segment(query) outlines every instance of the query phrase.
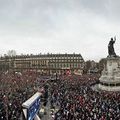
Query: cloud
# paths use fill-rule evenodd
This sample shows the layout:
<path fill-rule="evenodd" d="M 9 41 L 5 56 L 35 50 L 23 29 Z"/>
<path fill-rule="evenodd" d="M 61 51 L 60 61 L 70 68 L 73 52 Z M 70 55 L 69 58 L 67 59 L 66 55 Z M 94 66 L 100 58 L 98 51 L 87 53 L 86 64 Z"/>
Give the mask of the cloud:
<path fill-rule="evenodd" d="M 81 53 L 85 59 L 99 59 L 107 56 L 107 45 L 109 41 L 110 37 L 116 35 L 118 40 L 120 38 L 119 34 L 120 28 L 119 19 L 120 21 L 119 9 L 120 11 L 119 4 L 120 4 L 119 0 L 114 1 L 110 0 L 91 0 L 93 1 L 87 0 L 18 0 L 0 0 L 0 40 L 1 44 L 0 46 L 2 53 L 10 49 L 15 49 L 19 53 L 23 52 L 28 53 L 26 52 L 33 53 L 39 53 L 40 51 L 47 52 L 57 53 L 61 52 L 65 53 L 66 52 L 71 53 L 75 52 L 77 53 Z M 120 51 L 119 46 L 120 42 L 116 40 L 116 50 L 119 55 Z"/>

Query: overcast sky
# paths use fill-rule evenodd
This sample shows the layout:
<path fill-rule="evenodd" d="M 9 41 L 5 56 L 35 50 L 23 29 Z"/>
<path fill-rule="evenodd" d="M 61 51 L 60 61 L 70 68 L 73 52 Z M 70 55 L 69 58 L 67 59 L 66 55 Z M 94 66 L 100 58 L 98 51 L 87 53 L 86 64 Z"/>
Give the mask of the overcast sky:
<path fill-rule="evenodd" d="M 17 54 L 21 54 L 22 53 L 27 54 L 34 53 L 32 54 L 47 53 L 81 53 L 81 54 L 85 60 L 92 59 L 97 61 L 103 58 L 107 57 L 108 53 L 107 52 L 107 46 L 109 42 L 110 38 L 116 36 L 117 40 L 115 46 L 115 50 L 118 55 L 120 55 L 120 0 L 0 0 L 0 54 L 5 54 L 9 50 L 16 50 Z"/>

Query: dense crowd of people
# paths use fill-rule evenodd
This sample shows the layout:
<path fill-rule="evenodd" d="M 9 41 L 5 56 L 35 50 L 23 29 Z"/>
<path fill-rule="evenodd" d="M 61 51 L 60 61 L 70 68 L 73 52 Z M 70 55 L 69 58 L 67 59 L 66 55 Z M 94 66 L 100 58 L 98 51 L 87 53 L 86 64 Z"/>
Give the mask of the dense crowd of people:
<path fill-rule="evenodd" d="M 36 92 L 40 90 L 39 88 L 45 87 L 50 89 L 45 89 L 50 91 L 49 92 L 49 99 L 46 99 L 44 105 L 46 106 L 47 102 L 46 100 L 50 100 L 50 104 L 52 109 L 58 108 L 58 110 L 54 115 L 54 120 L 119 120 L 120 118 L 120 92 L 113 92 L 97 91 L 99 90 L 94 91 L 91 86 L 98 82 L 99 76 L 100 75 L 81 75 L 83 76 L 75 75 L 65 75 L 59 76 L 59 79 L 56 78 L 55 80 L 51 81 L 49 76 L 39 76 L 33 71 L 25 71 L 21 73 L 20 72 L 16 73 L 10 72 L 0 73 L 0 120 L 20 120 L 22 111 L 22 103 L 26 101 L 29 98 Z M 48 98 L 48 91 L 44 91 L 45 98 Z"/>
<path fill-rule="evenodd" d="M 99 75 L 84 75 L 82 76 L 73 76 L 61 77 L 61 79 L 51 84 L 51 105 L 53 108 L 57 106 L 59 108 L 57 112 L 55 114 L 54 120 L 119 120 L 120 118 L 120 92 L 113 92 L 97 91 L 93 91 L 92 87 L 90 86 L 97 82 L 98 82 Z"/>
<path fill-rule="evenodd" d="M 36 84 L 36 79 L 37 77 L 35 72 L 31 71 L 25 71 L 21 73 L 19 72 L 14 73 L 9 71 L 10 72 L 4 72 L 0 74 L 0 120 L 19 120 L 21 118 L 22 108 L 22 103 L 24 102 L 36 92 L 36 88 L 35 90 Z"/>

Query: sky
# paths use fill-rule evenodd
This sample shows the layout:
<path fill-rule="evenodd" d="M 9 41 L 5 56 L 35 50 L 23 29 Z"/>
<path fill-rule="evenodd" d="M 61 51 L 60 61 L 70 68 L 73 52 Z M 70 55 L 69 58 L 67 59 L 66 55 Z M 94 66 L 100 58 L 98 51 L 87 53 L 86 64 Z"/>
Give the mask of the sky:
<path fill-rule="evenodd" d="M 120 13 L 119 15 L 120 7 L 120 0 L 0 0 L 0 55 L 4 55 L 10 50 L 15 50 L 17 54 L 36 54 L 43 53 L 41 54 L 54 53 L 80 53 L 85 60 L 93 60 L 98 61 L 102 58 L 107 57 L 108 53 L 107 47 L 111 37 L 116 36 L 115 50 L 117 55 L 120 55 Z"/>

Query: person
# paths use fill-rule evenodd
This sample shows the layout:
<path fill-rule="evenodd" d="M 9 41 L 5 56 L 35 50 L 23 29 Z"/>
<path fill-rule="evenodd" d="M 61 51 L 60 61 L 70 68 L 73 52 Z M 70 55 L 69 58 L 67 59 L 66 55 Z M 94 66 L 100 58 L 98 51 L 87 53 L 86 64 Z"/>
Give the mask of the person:
<path fill-rule="evenodd" d="M 109 56 L 117 57 L 116 56 L 116 54 L 114 50 L 114 44 L 116 40 L 116 38 L 114 38 L 114 41 L 112 37 L 108 45 L 108 50 Z"/>

